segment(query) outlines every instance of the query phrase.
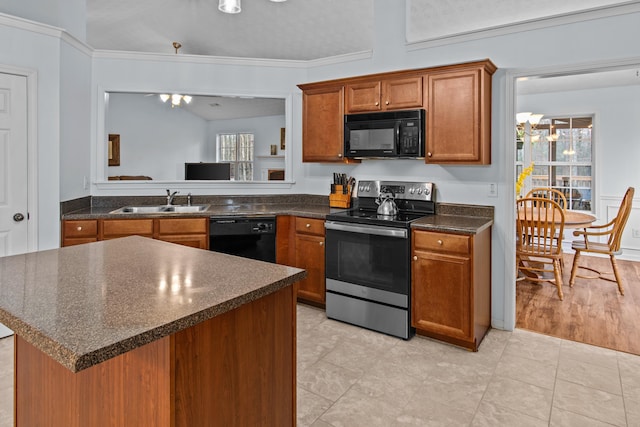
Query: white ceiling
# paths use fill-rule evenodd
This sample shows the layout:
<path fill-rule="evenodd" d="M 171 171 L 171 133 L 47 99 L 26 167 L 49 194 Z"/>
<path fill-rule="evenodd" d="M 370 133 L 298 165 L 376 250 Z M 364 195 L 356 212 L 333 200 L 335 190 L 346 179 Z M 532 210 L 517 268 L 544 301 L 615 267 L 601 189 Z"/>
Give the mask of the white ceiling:
<path fill-rule="evenodd" d="M 185 54 L 230 57 L 296 60 L 310 60 L 373 50 L 374 0 L 290 0 L 283 2 L 274 2 L 267 0 L 242 0 L 242 13 L 232 15 L 217 11 L 218 0 L 87 0 L 87 43 L 95 49 L 105 50 L 162 53 L 174 53 L 173 41 L 181 43 L 178 54 Z M 414 42 L 555 16 L 570 12 L 633 2 L 615 0 L 484 0 L 477 4 L 468 0 L 406 0 L 408 10 L 407 29 L 407 41 Z M 532 79 L 517 84 L 519 94 L 623 85 L 640 84 L 637 69 L 580 75 Z M 203 99 L 196 97 L 189 109 L 208 120 L 269 115 L 283 110 L 283 101 L 247 100 L 235 98 Z M 262 107 L 266 109 L 261 113 L 256 111 Z M 404 6 L 403 2 L 398 1 L 398 7 Z"/>
<path fill-rule="evenodd" d="M 183 45 L 178 53 L 199 55 L 296 60 L 310 60 L 372 49 L 373 29 L 373 0 L 291 0 L 284 2 L 272 2 L 268 0 L 242 0 L 242 12 L 238 14 L 226 14 L 217 10 L 219 0 L 87 0 L 87 43 L 95 49 L 164 53 L 175 53 L 172 44 L 175 40 Z"/>

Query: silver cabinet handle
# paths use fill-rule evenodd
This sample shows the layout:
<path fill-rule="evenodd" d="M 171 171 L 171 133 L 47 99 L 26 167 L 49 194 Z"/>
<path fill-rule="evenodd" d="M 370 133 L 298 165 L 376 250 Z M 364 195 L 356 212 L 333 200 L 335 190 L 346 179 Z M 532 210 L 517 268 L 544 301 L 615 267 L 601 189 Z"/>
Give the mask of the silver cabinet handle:
<path fill-rule="evenodd" d="M 319 245 L 322 246 L 324 245 L 324 242 L 320 241 L 322 242 L 319 242 Z"/>
<path fill-rule="evenodd" d="M 79 225 L 77 228 L 77 231 L 81 231 L 82 229 L 81 225 L 80 227 Z"/>
<path fill-rule="evenodd" d="M 417 255 L 416 257 L 415 255 L 413 258 L 414 261 L 417 261 L 418 259 Z"/>
<path fill-rule="evenodd" d="M 437 242 L 440 246 L 441 244 L 442 246 L 443 242 L 442 240 L 438 240 Z"/>
<path fill-rule="evenodd" d="M 339 231 L 375 235 L 398 238 L 408 238 L 408 233 L 406 229 L 377 226 L 372 227 L 368 226 L 342 223 L 331 221 L 325 221 L 325 229 Z"/>

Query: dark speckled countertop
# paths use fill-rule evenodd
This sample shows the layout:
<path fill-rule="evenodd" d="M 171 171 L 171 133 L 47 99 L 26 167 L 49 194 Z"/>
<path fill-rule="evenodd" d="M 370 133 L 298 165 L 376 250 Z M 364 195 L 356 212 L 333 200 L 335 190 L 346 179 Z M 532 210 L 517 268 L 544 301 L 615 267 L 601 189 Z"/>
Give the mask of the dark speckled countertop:
<path fill-rule="evenodd" d="M 438 204 L 436 208 L 437 215 L 427 216 L 412 223 L 412 228 L 417 229 L 431 231 L 451 232 L 467 234 L 475 234 L 493 225 L 494 208 L 491 206 L 448 204 Z"/>
<path fill-rule="evenodd" d="M 205 211 L 190 213 L 172 213 L 138 214 L 122 213 L 114 214 L 110 212 L 125 206 L 138 206 L 161 205 L 166 203 L 166 197 L 146 196 L 89 197 L 67 202 L 62 202 L 61 207 L 62 219 L 68 220 L 72 219 L 76 220 L 106 218 L 138 218 L 142 216 L 151 217 L 202 217 L 235 215 L 258 216 L 290 215 L 303 216 L 323 219 L 327 214 L 344 209 L 329 208 L 328 196 L 302 195 L 267 195 L 263 196 L 193 196 L 192 205 L 208 205 Z M 176 204 L 186 204 L 186 199 L 183 195 L 175 199 Z"/>
<path fill-rule="evenodd" d="M 0 321 L 30 343 L 72 371 L 79 371 L 163 337 L 187 328 L 290 285 L 306 276 L 305 270 L 197 249 L 137 236 L 0 258 Z"/>
<path fill-rule="evenodd" d="M 160 205 L 166 202 L 166 198 L 154 196 L 141 196 L 89 197 L 61 204 L 62 220 L 108 218 L 173 217 L 202 217 L 235 215 L 258 216 L 290 215 L 324 219 L 328 214 L 342 210 L 341 208 L 329 208 L 328 196 L 308 195 L 295 195 L 237 196 L 193 196 L 192 204 L 208 204 L 208 210 L 194 213 L 121 214 L 112 214 L 111 212 L 124 206 Z M 494 210 L 493 206 L 436 203 L 436 215 L 426 217 L 413 223 L 411 227 L 425 230 L 474 234 L 493 224 Z M 186 198 L 182 196 L 176 199 L 176 204 L 185 204 Z"/>

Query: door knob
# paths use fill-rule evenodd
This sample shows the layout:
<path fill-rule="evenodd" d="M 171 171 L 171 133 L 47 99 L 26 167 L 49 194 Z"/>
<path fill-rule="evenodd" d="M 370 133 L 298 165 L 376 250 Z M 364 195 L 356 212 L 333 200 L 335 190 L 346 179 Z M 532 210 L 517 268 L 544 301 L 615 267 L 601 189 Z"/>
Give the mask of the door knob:
<path fill-rule="evenodd" d="M 23 214 L 21 213 L 16 213 L 15 215 L 14 213 L 13 219 L 15 222 L 19 222 L 24 220 L 25 218 Z"/>

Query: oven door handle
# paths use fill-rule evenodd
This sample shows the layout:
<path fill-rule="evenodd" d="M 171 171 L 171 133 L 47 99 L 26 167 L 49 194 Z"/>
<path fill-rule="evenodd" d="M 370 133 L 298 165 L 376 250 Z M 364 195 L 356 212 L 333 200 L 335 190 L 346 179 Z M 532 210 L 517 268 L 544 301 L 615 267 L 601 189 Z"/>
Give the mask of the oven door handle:
<path fill-rule="evenodd" d="M 341 223 L 330 221 L 325 221 L 325 229 L 332 230 L 357 233 L 399 238 L 407 238 L 408 234 L 407 230 L 403 229 L 380 226 L 370 226 L 350 224 Z"/>

